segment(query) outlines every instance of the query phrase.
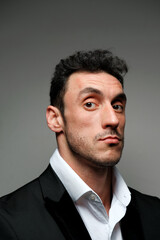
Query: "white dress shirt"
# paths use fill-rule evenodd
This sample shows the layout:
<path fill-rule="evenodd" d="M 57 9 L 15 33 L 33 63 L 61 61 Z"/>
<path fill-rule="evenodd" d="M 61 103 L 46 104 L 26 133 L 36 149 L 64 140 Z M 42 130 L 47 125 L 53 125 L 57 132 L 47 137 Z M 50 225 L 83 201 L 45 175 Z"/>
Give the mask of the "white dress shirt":
<path fill-rule="evenodd" d="M 83 181 L 75 172 L 65 161 L 60 155 L 57 148 L 50 160 L 50 163 L 53 169 L 56 173 L 62 182 L 64 186 L 68 192 L 74 203 L 88 231 L 90 235 L 92 240 L 123 240 L 119 223 L 124 216 L 126 212 L 126 208 L 130 202 L 131 198 L 131 195 L 129 190 L 121 175 L 116 167 L 114 167 L 113 172 L 113 177 L 112 181 L 113 189 L 113 195 L 111 205 L 109 212 L 109 217 L 99 196 Z"/>

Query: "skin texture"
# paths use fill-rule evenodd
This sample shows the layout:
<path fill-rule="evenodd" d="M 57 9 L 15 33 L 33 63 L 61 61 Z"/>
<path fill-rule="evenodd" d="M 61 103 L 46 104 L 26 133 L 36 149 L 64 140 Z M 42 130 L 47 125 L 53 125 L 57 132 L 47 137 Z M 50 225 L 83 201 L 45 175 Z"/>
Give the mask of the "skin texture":
<path fill-rule="evenodd" d="M 49 106 L 47 109 L 47 120 L 49 128 L 57 134 L 57 141 L 60 154 L 64 159 L 83 180 L 100 196 L 106 208 L 107 212 L 109 212 L 111 197 L 111 188 L 112 168 L 120 159 L 124 143 L 125 113 L 126 96 L 125 95 L 121 83 L 113 76 L 104 72 L 95 73 L 83 72 L 76 72 L 71 75 L 68 80 L 66 92 L 64 96 L 64 119 L 57 107 Z"/>

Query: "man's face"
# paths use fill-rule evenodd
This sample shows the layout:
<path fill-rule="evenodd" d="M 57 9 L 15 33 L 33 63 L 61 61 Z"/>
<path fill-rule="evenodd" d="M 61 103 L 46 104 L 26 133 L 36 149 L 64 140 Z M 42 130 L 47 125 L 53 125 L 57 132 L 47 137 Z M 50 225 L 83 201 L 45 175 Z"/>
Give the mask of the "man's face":
<path fill-rule="evenodd" d="M 121 83 L 116 78 L 111 75 L 104 72 L 97 73 L 81 72 L 77 72 L 72 74 L 69 78 L 66 92 L 64 96 L 64 117 L 65 121 L 63 132 L 65 137 L 67 150 L 73 156 L 77 159 L 93 166 L 105 167 L 115 165 L 120 159 L 123 147 L 124 141 L 125 113 L 126 98 Z"/>

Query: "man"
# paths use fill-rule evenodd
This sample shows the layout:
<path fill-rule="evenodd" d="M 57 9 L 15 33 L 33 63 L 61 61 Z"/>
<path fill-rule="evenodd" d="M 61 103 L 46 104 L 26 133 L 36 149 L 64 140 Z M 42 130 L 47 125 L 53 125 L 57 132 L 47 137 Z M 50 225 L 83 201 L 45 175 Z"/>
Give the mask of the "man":
<path fill-rule="evenodd" d="M 106 239 L 117 240 L 133 239 L 136 240 L 147 240 L 160 239 L 159 229 L 160 223 L 160 201 L 158 198 L 147 196 L 136 191 L 128 188 L 122 177 L 115 166 L 120 160 L 124 142 L 125 114 L 126 96 L 123 89 L 123 76 L 127 71 L 127 67 L 124 61 L 117 57 L 113 56 L 111 52 L 104 50 L 94 50 L 96 51 L 78 52 L 71 56 L 61 61 L 56 67 L 54 75 L 52 79 L 50 94 L 51 104 L 47 109 L 46 115 L 48 126 L 56 135 L 58 148 L 54 153 L 50 160 L 50 165 L 41 176 L 25 186 L 10 194 L 0 199 L 0 239 L 3 240 L 15 239 L 20 240 L 44 240 L 85 239 L 102 240 Z"/>

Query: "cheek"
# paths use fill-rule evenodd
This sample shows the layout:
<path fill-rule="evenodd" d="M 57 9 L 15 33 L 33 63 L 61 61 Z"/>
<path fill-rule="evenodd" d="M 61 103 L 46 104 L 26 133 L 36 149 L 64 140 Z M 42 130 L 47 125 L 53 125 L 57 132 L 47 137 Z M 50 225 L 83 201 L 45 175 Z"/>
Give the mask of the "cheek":
<path fill-rule="evenodd" d="M 125 127 L 125 116 L 122 116 L 119 120 L 119 126 L 123 131 Z"/>
<path fill-rule="evenodd" d="M 78 127 L 76 128 L 89 127 L 94 127 L 98 121 L 98 120 L 95 114 L 92 112 L 81 110 L 73 109 L 73 111 L 67 111 L 65 112 L 65 116 L 66 122 L 70 125 Z"/>
<path fill-rule="evenodd" d="M 70 121 L 71 124 L 75 126 L 79 129 L 83 129 L 81 130 L 85 129 L 86 132 L 88 130 L 86 129 L 94 128 L 96 124 L 96 121 L 94 120 L 95 119 L 89 116 L 84 116 L 80 115 L 77 117 L 78 116 L 73 116 L 73 117 Z"/>

